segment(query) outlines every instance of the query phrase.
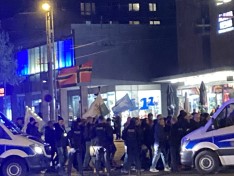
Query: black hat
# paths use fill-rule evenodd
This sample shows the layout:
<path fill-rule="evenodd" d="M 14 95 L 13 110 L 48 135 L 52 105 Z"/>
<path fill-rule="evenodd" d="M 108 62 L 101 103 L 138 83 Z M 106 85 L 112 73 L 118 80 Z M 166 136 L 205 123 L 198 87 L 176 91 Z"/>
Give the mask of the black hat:
<path fill-rule="evenodd" d="M 65 120 L 60 116 L 58 116 L 58 121 L 63 120 Z"/>

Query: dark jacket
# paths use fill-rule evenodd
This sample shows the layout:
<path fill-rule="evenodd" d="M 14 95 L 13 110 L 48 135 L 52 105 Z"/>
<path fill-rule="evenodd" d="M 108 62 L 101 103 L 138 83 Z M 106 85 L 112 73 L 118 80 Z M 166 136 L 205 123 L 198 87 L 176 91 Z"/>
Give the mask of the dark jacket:
<path fill-rule="evenodd" d="M 84 127 L 81 125 L 79 125 L 71 129 L 68 133 L 68 138 L 70 142 L 71 147 L 77 149 L 75 150 L 79 150 L 82 151 L 84 147 L 85 140 L 84 139 Z"/>
<path fill-rule="evenodd" d="M 138 127 L 134 125 L 130 125 L 125 129 L 123 130 L 122 137 L 125 141 L 126 146 L 137 147 L 135 148 L 140 148 L 143 140 L 143 136 L 142 132 L 139 127 Z"/>
<path fill-rule="evenodd" d="M 33 126 L 30 122 L 29 124 L 28 122 L 26 132 L 28 135 L 32 135 L 32 130 Z"/>
<path fill-rule="evenodd" d="M 91 141 L 91 137 L 92 131 L 94 125 L 89 123 L 85 125 L 84 130 L 84 137 L 85 141 Z"/>
<path fill-rule="evenodd" d="M 42 134 L 42 133 L 39 132 L 38 127 L 34 126 L 31 127 L 31 132 L 30 133 L 32 134 L 29 134 L 38 138 L 41 138 Z"/>
<path fill-rule="evenodd" d="M 104 123 L 100 123 L 96 125 L 93 128 L 92 132 L 91 137 L 93 141 L 93 145 L 97 146 L 101 146 L 105 148 L 109 148 L 108 147 L 109 142 L 107 142 L 113 138 L 113 131 L 108 128 L 108 124 Z"/>
<path fill-rule="evenodd" d="M 161 146 L 165 146 L 166 144 L 167 136 L 165 130 L 163 126 L 159 124 L 156 124 L 155 126 L 154 137 L 155 143 L 159 144 Z"/>
<path fill-rule="evenodd" d="M 170 146 L 173 147 L 179 147 L 181 142 L 181 138 L 179 130 L 179 126 L 178 122 L 174 124 L 173 124 L 170 129 L 169 142 Z"/>
<path fill-rule="evenodd" d="M 49 144 L 50 144 L 51 147 L 55 147 L 55 129 L 53 128 L 48 127 L 50 126 L 46 126 L 45 129 L 45 142 Z"/>
<path fill-rule="evenodd" d="M 150 146 L 154 144 L 154 130 L 153 126 L 147 125 L 147 128 L 146 126 L 144 136 L 145 144 L 148 146 Z"/>
<path fill-rule="evenodd" d="M 56 147 L 66 147 L 68 144 L 67 134 L 64 126 L 61 126 L 57 123 L 54 124 L 55 130 L 55 141 Z"/>

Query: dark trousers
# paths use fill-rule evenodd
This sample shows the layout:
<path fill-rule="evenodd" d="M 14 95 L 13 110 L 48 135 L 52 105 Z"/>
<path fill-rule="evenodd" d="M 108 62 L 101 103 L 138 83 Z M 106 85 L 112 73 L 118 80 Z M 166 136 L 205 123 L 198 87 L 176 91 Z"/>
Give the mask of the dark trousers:
<path fill-rule="evenodd" d="M 67 147 L 57 147 L 57 151 L 58 155 L 59 163 L 61 166 L 64 166 L 67 160 L 67 154 L 68 156 Z"/>
<path fill-rule="evenodd" d="M 141 151 L 139 147 L 133 146 L 127 146 L 127 152 L 128 156 L 127 160 L 126 169 L 129 171 L 132 164 L 135 164 L 136 165 L 136 169 L 139 171 L 141 169 L 140 154 Z"/>
<path fill-rule="evenodd" d="M 67 171 L 69 176 L 71 175 L 72 169 L 72 167 L 75 159 L 78 161 L 75 163 L 78 163 L 78 171 L 81 176 L 83 176 L 83 168 L 82 163 L 83 165 L 82 158 L 82 151 L 77 151 L 74 153 L 69 153 L 69 157 Z"/>
<path fill-rule="evenodd" d="M 104 148 L 100 148 L 97 152 L 96 154 L 95 161 L 95 167 L 98 174 L 100 170 L 102 165 L 102 162 L 104 162 L 106 170 L 107 170 L 107 173 L 110 173 L 111 169 L 110 164 L 110 154 L 109 150 L 108 150 Z"/>
<path fill-rule="evenodd" d="M 180 147 L 178 146 L 170 146 L 171 163 L 171 169 L 173 172 L 177 172 L 178 170 L 179 163 L 180 159 L 179 152 L 180 154 Z"/>
<path fill-rule="evenodd" d="M 153 158 L 153 153 L 152 146 L 154 145 L 147 144 L 146 146 L 149 152 L 150 162 L 152 162 Z"/>
<path fill-rule="evenodd" d="M 51 158 L 52 166 L 53 166 L 57 165 L 55 164 L 58 163 L 58 157 L 56 157 L 55 159 L 55 155 L 57 152 L 56 147 L 55 146 L 51 146 Z M 56 155 L 58 156 L 58 154 Z"/>
<path fill-rule="evenodd" d="M 122 128 L 118 127 L 114 130 L 116 130 L 116 140 L 119 139 L 121 139 L 121 129 Z"/>

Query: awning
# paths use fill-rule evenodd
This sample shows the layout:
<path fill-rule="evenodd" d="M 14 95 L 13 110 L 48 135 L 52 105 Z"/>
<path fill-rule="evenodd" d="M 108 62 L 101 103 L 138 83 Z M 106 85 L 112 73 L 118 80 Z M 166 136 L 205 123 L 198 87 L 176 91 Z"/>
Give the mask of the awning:
<path fill-rule="evenodd" d="M 220 67 L 222 68 L 208 69 L 200 71 L 187 73 L 169 76 L 167 77 L 163 77 L 152 79 L 152 82 L 159 83 L 180 83 L 185 86 L 196 85 L 201 85 L 199 84 L 203 81 L 206 84 L 217 82 L 215 83 L 222 83 L 233 82 L 234 72 L 234 68 L 232 67 Z"/>

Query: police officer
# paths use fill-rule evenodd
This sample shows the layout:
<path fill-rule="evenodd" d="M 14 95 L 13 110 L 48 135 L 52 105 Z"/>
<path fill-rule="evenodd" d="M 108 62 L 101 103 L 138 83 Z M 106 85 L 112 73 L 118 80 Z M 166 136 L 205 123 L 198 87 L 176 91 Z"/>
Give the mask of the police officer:
<path fill-rule="evenodd" d="M 82 157 L 84 150 L 84 128 L 83 126 L 80 118 L 79 118 L 74 122 L 73 122 L 71 130 L 68 133 L 68 137 L 70 144 L 71 149 L 70 149 L 68 166 L 67 173 L 68 171 L 68 176 L 72 175 L 71 174 L 72 168 L 73 163 L 78 163 L 78 167 L 79 175 L 83 176 L 83 172 L 82 161 L 83 155 Z M 76 158 L 77 162 L 74 161 Z"/>
<path fill-rule="evenodd" d="M 127 151 L 128 157 L 126 167 L 127 170 L 130 174 L 130 170 L 131 164 L 136 163 L 137 175 L 140 175 L 141 164 L 140 161 L 140 156 L 142 141 L 142 136 L 141 132 L 137 126 L 136 125 L 136 120 L 135 118 L 131 118 L 129 126 L 125 129 L 124 129 L 122 137 L 125 141 L 125 143 L 127 147 Z"/>
<path fill-rule="evenodd" d="M 110 175 L 110 153 L 108 145 L 109 143 L 108 141 L 113 138 L 113 133 L 110 129 L 106 123 L 105 118 L 102 116 L 101 115 L 98 119 L 98 124 L 93 128 L 92 132 L 93 146 L 97 148 L 95 162 L 95 166 L 97 174 L 98 176 L 100 171 L 101 163 L 102 159 L 103 159 L 105 163 L 105 167 L 107 171 L 107 175 Z"/>

